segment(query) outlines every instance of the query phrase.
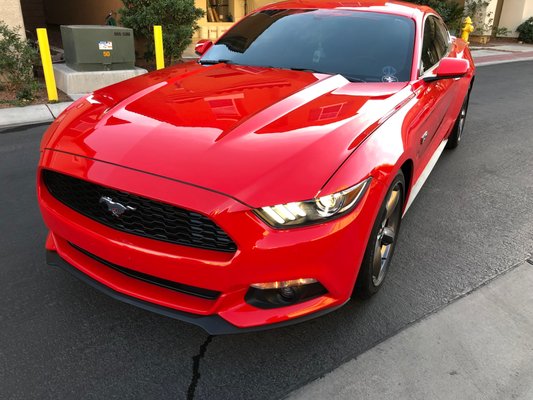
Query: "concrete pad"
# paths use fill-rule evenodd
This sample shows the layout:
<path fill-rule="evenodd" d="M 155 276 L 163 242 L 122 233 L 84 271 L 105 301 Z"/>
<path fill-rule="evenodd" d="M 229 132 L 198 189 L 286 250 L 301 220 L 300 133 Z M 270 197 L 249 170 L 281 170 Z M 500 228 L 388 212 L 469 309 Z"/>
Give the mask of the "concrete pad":
<path fill-rule="evenodd" d="M 60 102 L 62 103 L 58 103 L 48 104 L 47 106 L 55 119 L 56 118 L 70 105 L 74 102 Z"/>
<path fill-rule="evenodd" d="M 461 399 L 478 400 L 503 399 L 528 400 L 533 399 L 533 265 L 525 263 L 424 320 L 412 326 L 323 377 L 292 393 L 289 400 L 338 399 L 452 400 Z"/>
<path fill-rule="evenodd" d="M 54 117 L 46 105 L 42 104 L 43 105 L 35 105 L 23 107 L 17 107 L 0 109 L 0 129 L 43 123 L 52 122 Z"/>
<path fill-rule="evenodd" d="M 199 57 L 195 52 L 195 48 L 196 42 L 193 42 L 186 48 L 182 54 L 182 57 L 181 57 L 184 61 L 188 61 L 196 59 L 200 58 Z"/>
<path fill-rule="evenodd" d="M 76 71 L 63 64 L 53 64 L 57 87 L 68 95 L 89 93 L 93 91 L 146 73 L 146 69 L 138 68 L 130 70 L 102 71 Z"/>
<path fill-rule="evenodd" d="M 75 101 L 87 95 L 88 94 L 78 93 L 72 93 L 74 94 L 69 94 L 69 97 L 73 100 Z"/>

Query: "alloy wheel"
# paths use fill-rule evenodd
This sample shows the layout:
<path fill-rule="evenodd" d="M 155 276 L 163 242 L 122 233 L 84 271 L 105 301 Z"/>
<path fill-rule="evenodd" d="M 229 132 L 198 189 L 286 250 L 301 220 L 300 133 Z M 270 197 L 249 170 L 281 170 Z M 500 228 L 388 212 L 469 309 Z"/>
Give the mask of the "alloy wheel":
<path fill-rule="evenodd" d="M 402 187 L 399 181 L 390 192 L 386 202 L 386 206 L 381 223 L 381 227 L 375 239 L 375 244 L 372 273 L 372 280 L 375 287 L 379 286 L 384 280 L 392 255 L 401 218 L 401 209 Z"/>
<path fill-rule="evenodd" d="M 462 108 L 459 117 L 458 126 L 457 137 L 458 141 L 460 140 L 462 135 L 466 118 L 467 111 L 467 107 L 466 103 L 465 103 Z"/>

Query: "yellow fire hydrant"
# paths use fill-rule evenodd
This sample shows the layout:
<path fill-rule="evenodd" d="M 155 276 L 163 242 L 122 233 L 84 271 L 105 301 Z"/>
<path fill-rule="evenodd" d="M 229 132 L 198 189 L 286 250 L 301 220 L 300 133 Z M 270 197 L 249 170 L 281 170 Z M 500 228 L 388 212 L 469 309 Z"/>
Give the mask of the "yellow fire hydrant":
<path fill-rule="evenodd" d="M 464 21 L 464 28 L 463 26 L 461 37 L 465 42 L 469 43 L 468 38 L 469 40 L 469 36 L 474 30 L 474 25 L 472 24 L 472 20 L 470 17 L 466 17 Z"/>

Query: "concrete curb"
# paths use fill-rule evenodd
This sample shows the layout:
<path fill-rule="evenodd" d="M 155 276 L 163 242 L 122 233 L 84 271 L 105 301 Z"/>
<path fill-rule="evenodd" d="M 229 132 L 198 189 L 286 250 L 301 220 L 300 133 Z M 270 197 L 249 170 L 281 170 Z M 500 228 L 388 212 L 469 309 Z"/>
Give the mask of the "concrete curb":
<path fill-rule="evenodd" d="M 19 107 L 0 109 L 0 131 L 26 126 L 39 124 L 50 123 L 73 102 L 60 102 L 62 103 L 33 105 L 24 107 Z"/>

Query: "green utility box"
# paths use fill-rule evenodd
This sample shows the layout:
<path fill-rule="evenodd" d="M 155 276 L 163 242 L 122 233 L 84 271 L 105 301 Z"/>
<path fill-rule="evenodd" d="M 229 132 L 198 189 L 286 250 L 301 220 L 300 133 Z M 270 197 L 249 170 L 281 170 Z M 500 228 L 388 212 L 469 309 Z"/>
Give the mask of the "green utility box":
<path fill-rule="evenodd" d="M 61 33 L 63 44 L 65 61 L 67 66 L 77 71 L 95 71 L 118 70 L 134 69 L 135 59 L 135 55 L 133 33 L 132 29 L 112 26 L 86 25 L 70 25 L 66 26 L 61 26 Z"/>

